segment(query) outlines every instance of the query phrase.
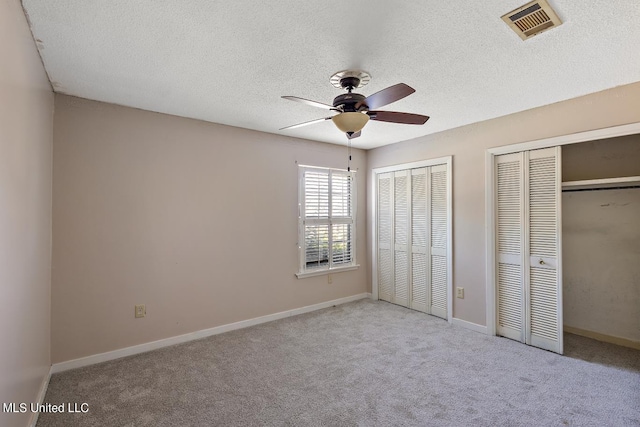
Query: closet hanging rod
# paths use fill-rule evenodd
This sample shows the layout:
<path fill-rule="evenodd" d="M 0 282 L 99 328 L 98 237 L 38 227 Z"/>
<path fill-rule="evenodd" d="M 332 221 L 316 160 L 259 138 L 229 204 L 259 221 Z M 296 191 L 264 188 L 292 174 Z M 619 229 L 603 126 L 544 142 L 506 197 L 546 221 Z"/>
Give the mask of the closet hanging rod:
<path fill-rule="evenodd" d="M 625 186 L 611 187 L 589 188 L 563 188 L 562 191 L 563 193 L 568 192 L 572 192 L 593 191 L 614 190 L 621 189 L 629 189 L 640 188 L 640 185 L 634 185 L 632 186 Z"/>
<path fill-rule="evenodd" d="M 634 176 L 630 177 L 609 178 L 591 180 L 571 181 L 562 182 L 562 191 L 574 191 L 593 190 L 610 189 L 633 188 L 640 186 L 640 176 Z"/>

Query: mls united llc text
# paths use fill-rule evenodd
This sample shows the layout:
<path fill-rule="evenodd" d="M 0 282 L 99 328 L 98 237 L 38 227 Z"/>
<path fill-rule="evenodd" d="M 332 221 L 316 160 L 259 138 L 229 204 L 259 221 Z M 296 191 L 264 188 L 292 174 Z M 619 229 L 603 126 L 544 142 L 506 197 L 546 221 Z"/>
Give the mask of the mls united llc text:
<path fill-rule="evenodd" d="M 43 403 L 44 404 L 36 403 L 17 403 L 13 402 L 11 403 L 3 403 L 3 412 L 8 413 L 24 413 L 28 412 L 49 413 L 86 413 L 89 411 L 89 407 L 88 403 L 63 403 L 59 404 Z"/>

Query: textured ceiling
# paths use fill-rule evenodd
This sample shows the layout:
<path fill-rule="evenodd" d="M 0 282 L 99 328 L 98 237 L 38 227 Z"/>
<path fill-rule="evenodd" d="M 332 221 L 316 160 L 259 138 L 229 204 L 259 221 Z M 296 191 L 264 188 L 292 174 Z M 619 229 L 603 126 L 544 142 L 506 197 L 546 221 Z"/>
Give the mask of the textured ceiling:
<path fill-rule="evenodd" d="M 499 17 L 527 2 L 518 0 L 466 1 L 413 1 L 352 0 L 348 1 L 282 0 L 272 2 L 197 0 L 22 0 L 46 69 L 56 92 L 143 109 L 263 131 L 345 145 L 347 139 L 330 122 L 279 132 L 281 127 L 326 116 L 327 111 L 281 99 L 280 95 L 292 95 L 328 103 L 341 92 L 329 84 L 329 75 L 346 68 L 360 68 L 370 72 L 373 80 L 358 92 L 368 95 L 400 81 L 416 88 L 416 93 L 383 109 L 430 115 L 431 119 L 423 126 L 369 122 L 353 146 L 372 148 L 580 96 L 640 80 L 640 6 L 637 0 L 550 0 L 564 25 L 523 42 Z"/>

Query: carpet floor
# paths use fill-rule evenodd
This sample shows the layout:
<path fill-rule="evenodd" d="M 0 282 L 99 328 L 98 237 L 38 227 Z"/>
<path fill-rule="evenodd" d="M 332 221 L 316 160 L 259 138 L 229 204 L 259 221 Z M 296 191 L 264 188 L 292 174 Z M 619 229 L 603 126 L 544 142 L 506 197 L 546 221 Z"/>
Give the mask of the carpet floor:
<path fill-rule="evenodd" d="M 53 375 L 46 396 L 45 403 L 88 403 L 88 413 L 41 413 L 37 426 L 481 426 L 640 426 L 640 352 L 565 333 L 565 356 L 559 355 L 499 337 L 486 336 L 427 315 L 383 302 L 364 300 L 251 327 L 142 354 Z"/>

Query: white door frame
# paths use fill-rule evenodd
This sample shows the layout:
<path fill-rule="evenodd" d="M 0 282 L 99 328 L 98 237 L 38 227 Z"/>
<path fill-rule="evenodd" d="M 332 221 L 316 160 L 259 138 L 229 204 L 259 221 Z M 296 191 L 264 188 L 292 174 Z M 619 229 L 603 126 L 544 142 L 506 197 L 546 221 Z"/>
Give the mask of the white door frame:
<path fill-rule="evenodd" d="M 453 247 L 452 235 L 452 156 L 447 156 L 438 158 L 419 161 L 377 168 L 372 169 L 370 177 L 373 187 L 373 195 L 371 204 L 373 215 L 373 219 L 370 224 L 372 240 L 371 250 L 372 270 L 372 299 L 378 300 L 377 254 L 377 197 L 378 187 L 377 175 L 379 174 L 410 169 L 422 168 L 432 166 L 446 164 L 447 168 L 447 224 L 447 319 L 450 324 L 452 321 L 452 298 L 453 294 L 452 289 L 452 245 Z"/>
<path fill-rule="evenodd" d="M 640 122 L 606 128 L 537 140 L 486 149 L 485 160 L 485 176 L 486 248 L 486 322 L 488 335 L 496 335 L 497 314 L 496 309 L 496 274 L 495 209 L 496 182 L 495 177 L 495 156 L 518 152 L 564 145 L 636 134 L 640 133 Z M 561 257 L 562 253 L 557 255 Z"/>

